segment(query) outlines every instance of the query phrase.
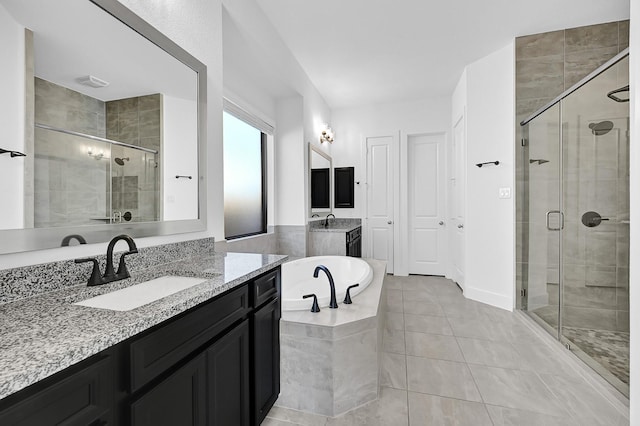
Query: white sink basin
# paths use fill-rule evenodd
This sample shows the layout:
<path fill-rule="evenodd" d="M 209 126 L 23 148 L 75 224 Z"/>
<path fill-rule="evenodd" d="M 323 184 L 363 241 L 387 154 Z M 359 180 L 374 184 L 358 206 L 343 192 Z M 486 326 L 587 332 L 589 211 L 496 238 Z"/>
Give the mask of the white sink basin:
<path fill-rule="evenodd" d="M 206 281 L 206 279 L 189 277 L 171 276 L 164 276 L 112 292 L 74 303 L 76 305 L 119 311 L 128 311 L 158 300 Z"/>

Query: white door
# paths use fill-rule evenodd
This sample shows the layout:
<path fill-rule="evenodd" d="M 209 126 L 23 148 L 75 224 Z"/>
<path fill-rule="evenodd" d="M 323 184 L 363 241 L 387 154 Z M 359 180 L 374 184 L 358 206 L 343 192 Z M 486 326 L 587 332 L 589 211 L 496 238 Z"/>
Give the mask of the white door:
<path fill-rule="evenodd" d="M 372 259 L 387 260 L 387 273 L 393 273 L 393 258 L 394 254 L 393 245 L 394 241 L 393 210 L 393 173 L 394 157 L 393 153 L 394 141 L 392 136 L 383 136 L 379 137 L 366 137 L 367 161 L 367 213 L 368 225 L 367 229 L 368 253 Z"/>
<path fill-rule="evenodd" d="M 445 138 L 444 134 L 416 134 L 407 136 L 408 154 L 408 187 L 409 245 L 409 273 L 427 275 L 445 275 L 446 264 L 445 259 L 445 207 L 444 192 L 443 188 L 445 176 L 444 172 L 445 158 L 444 152 Z"/>
<path fill-rule="evenodd" d="M 453 133 L 453 174 L 454 178 L 453 183 L 453 227 L 455 225 L 453 239 L 453 278 L 464 291 L 465 246 L 464 222 L 465 220 L 465 165 L 466 161 L 465 152 L 465 118 L 463 114 L 459 119 L 454 126 Z"/>

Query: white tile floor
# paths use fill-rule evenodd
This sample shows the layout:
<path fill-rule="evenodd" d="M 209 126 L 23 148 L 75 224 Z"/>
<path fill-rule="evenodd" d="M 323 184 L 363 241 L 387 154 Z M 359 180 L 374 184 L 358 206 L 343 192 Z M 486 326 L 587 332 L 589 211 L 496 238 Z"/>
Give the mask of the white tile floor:
<path fill-rule="evenodd" d="M 584 368 L 567 356 L 558 356 L 558 350 L 534 331 L 520 313 L 512 313 L 465 299 L 455 284 L 443 278 L 414 276 L 406 277 L 387 276 L 384 283 L 388 290 L 386 324 L 383 341 L 383 354 L 380 374 L 381 392 L 378 400 L 338 417 L 333 418 L 274 407 L 262 424 L 266 426 L 391 425 L 468 425 L 472 426 L 493 425 L 526 425 L 598 426 L 628 425 L 628 413 L 619 401 L 610 401 L 593 387 L 581 372 Z"/>

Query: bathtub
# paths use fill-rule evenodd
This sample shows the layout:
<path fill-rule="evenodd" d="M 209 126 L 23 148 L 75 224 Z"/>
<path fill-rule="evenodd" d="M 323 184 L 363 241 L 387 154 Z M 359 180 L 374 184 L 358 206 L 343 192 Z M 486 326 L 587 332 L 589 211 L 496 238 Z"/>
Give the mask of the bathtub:
<path fill-rule="evenodd" d="M 358 283 L 359 287 L 351 289 L 350 294 L 353 299 L 369 285 L 373 278 L 373 271 L 370 265 L 362 259 L 343 256 L 316 256 L 293 260 L 282 265 L 282 311 L 310 310 L 313 299 L 302 299 L 303 295 L 315 293 L 321 308 L 328 307 L 330 300 L 330 286 L 327 276 L 323 270 L 319 272 L 318 278 L 313 278 L 313 273 L 316 266 L 323 265 L 327 267 L 333 276 L 335 284 L 337 302 L 342 305 L 348 286 Z"/>

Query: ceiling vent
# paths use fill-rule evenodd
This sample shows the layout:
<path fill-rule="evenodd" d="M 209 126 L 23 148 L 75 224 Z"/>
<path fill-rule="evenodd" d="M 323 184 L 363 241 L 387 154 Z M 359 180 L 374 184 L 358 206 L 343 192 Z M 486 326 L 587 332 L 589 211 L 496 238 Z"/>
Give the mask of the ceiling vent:
<path fill-rule="evenodd" d="M 101 88 L 109 86 L 110 83 L 106 81 L 91 75 L 81 77 L 76 80 L 81 84 L 91 87 L 96 88 Z"/>

